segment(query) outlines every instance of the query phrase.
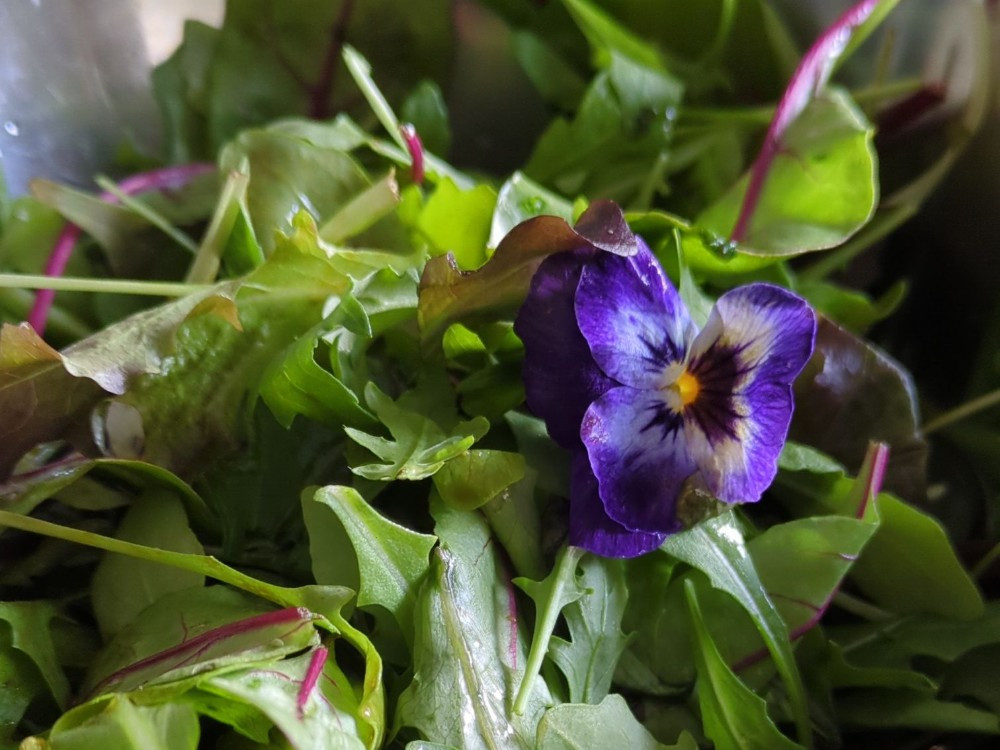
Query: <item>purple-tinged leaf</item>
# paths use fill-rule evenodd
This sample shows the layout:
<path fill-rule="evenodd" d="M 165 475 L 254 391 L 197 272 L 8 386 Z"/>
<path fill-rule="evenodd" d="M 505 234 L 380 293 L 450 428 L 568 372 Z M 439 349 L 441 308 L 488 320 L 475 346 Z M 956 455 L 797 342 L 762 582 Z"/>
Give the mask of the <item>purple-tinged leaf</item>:
<path fill-rule="evenodd" d="M 420 284 L 418 316 L 423 338 L 428 341 L 440 335 L 450 324 L 459 320 L 488 313 L 512 312 L 526 297 L 533 273 L 545 258 L 555 253 L 587 248 L 604 251 L 623 256 L 631 256 L 637 252 L 636 238 L 628 226 L 619 207 L 611 201 L 596 201 L 586 210 L 572 228 L 563 219 L 552 216 L 539 216 L 519 224 L 502 240 L 490 260 L 478 270 L 467 272 L 460 270 L 451 254 L 437 257 L 427 263 Z"/>
<path fill-rule="evenodd" d="M 796 409 L 789 435 L 791 440 L 812 446 L 840 462 L 852 473 L 860 468 L 871 440 L 883 441 L 892 449 L 893 459 L 885 478 L 886 489 L 918 503 L 925 494 L 927 446 L 918 429 L 915 390 L 908 374 L 888 355 L 825 318 L 820 317 L 813 356 L 796 382 L 795 391 Z"/>
<path fill-rule="evenodd" d="M 225 663 L 244 659 L 249 652 L 259 658 L 262 654 L 274 652 L 275 658 L 302 649 L 316 638 L 314 623 L 316 616 L 302 608 L 286 608 L 253 616 L 204 631 L 170 647 L 135 661 L 103 678 L 91 688 L 90 693 L 94 695 L 112 691 L 125 692 L 164 678 L 169 680 L 216 668 Z M 126 641 L 135 634 L 125 629 L 122 633 Z"/>
<path fill-rule="evenodd" d="M 844 578 L 878 528 L 877 516 L 867 511 L 880 491 L 889 455 L 888 447 L 881 443 L 872 443 L 861 471 L 854 481 L 851 500 L 857 517 L 834 515 L 803 518 L 772 526 L 749 542 L 747 546 L 767 593 L 786 622 L 791 640 L 799 638 L 818 624 L 828 609 Z M 738 671 L 757 663 L 769 654 L 765 648 L 738 659 L 733 666 Z"/>
<path fill-rule="evenodd" d="M 749 180 L 735 224 L 730 234 L 730 240 L 740 243 L 746 238 L 772 164 L 781 151 L 786 132 L 829 80 L 836 65 L 847 50 L 855 45 L 855 35 L 859 39 L 870 30 L 869 19 L 880 20 L 899 0 L 862 0 L 847 11 L 823 33 L 803 57 L 778 105 L 774 116 L 765 135 L 764 142 L 750 170 Z"/>

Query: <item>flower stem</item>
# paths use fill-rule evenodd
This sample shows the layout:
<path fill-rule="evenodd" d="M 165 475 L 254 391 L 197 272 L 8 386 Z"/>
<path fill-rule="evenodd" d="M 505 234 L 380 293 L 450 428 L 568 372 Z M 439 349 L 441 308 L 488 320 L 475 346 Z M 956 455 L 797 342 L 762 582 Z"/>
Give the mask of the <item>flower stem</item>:
<path fill-rule="evenodd" d="M 513 712 L 518 715 L 523 713 L 532 690 L 534 681 L 539 674 L 563 602 L 562 592 L 574 579 L 578 563 L 584 554 L 584 550 L 571 546 L 565 546 L 560 552 L 555 564 L 555 573 L 550 595 L 537 615 L 533 638 L 524 674 L 513 707 Z"/>
<path fill-rule="evenodd" d="M 1000 403 L 1000 388 L 976 398 L 940 415 L 924 424 L 922 431 L 925 436 Z"/>

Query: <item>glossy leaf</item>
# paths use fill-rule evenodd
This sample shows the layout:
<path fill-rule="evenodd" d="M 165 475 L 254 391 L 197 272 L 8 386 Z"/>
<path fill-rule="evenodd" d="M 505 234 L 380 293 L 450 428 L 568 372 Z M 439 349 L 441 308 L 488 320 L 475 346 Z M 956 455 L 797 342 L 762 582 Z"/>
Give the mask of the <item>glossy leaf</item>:
<path fill-rule="evenodd" d="M 878 529 L 851 570 L 850 576 L 868 596 L 881 606 L 899 613 L 934 613 L 946 616 L 971 619 L 982 614 L 983 601 L 978 589 L 958 558 L 945 530 L 933 517 L 888 493 L 882 492 L 866 510 L 866 518 L 878 518 Z M 797 458 L 787 451 L 782 461 L 803 471 L 783 471 L 779 474 L 778 485 L 792 490 L 795 495 L 813 501 L 811 506 L 799 499 L 788 505 L 806 513 L 825 512 L 852 517 L 857 513 L 857 502 L 850 496 L 854 484 L 840 472 L 835 472 L 836 462 L 796 449 Z"/>
<path fill-rule="evenodd" d="M 196 750 L 201 732 L 195 711 L 185 703 L 168 703 L 156 706 L 147 706 L 121 695 L 113 695 L 96 705 L 83 707 L 63 717 L 56 723 L 48 740 L 52 750 L 89 750 L 96 747 L 120 748 L 124 750 Z"/>
<path fill-rule="evenodd" d="M 878 348 L 821 317 L 818 329 L 814 354 L 795 384 L 796 411 L 790 431 L 790 439 L 813 446 L 844 464 L 849 471 L 858 471 L 870 441 L 875 440 L 889 444 L 892 457 L 885 479 L 885 489 L 913 502 L 920 502 L 925 495 L 927 446 L 918 429 L 918 406 L 912 378 L 898 363 Z"/>
<path fill-rule="evenodd" d="M 350 487 L 330 486 L 317 491 L 313 499 L 333 511 L 343 526 L 357 557 L 360 580 L 357 602 L 360 607 L 374 604 L 384 607 L 395 617 L 404 634 L 412 633 L 414 608 L 418 588 L 429 568 L 430 553 L 437 540 L 435 536 L 417 533 L 391 521 L 380 514 Z M 310 536 L 312 548 L 324 544 L 324 540 Z"/>
<path fill-rule="evenodd" d="M 614 748 L 626 748 L 637 750 L 660 750 L 666 746 L 660 744 L 636 719 L 625 700 L 619 695 L 613 694 L 605 697 L 599 705 L 575 704 L 571 703 L 558 705 L 546 712 L 539 724 L 535 747 L 539 750 L 588 750 L 595 747 Z M 676 750 L 696 750 L 697 745 L 688 735 L 672 747 Z"/>
<path fill-rule="evenodd" d="M 323 671 L 303 703 L 301 691 L 316 653 L 315 649 L 264 668 L 250 668 L 240 671 L 233 671 L 206 679 L 199 684 L 200 690 L 251 705 L 266 715 L 283 734 L 291 748 L 298 750 L 311 750 L 315 748 L 330 748 L 334 750 L 364 750 L 366 744 L 362 739 L 357 715 L 359 708 L 356 695 L 346 676 L 331 659 L 326 658 Z"/>
<path fill-rule="evenodd" d="M 696 225 L 725 237 L 735 232 L 740 251 L 752 255 L 785 257 L 836 246 L 844 241 L 865 224 L 874 212 L 878 195 L 876 156 L 872 144 L 873 128 L 846 95 L 831 91 L 811 101 L 789 127 L 783 137 L 781 149 L 768 167 L 767 176 L 746 228 L 737 233 L 738 215 L 747 198 L 753 173 L 744 176 L 726 194 L 697 217 Z"/>
<path fill-rule="evenodd" d="M 790 634 L 795 637 L 817 623 L 825 612 L 844 578 L 878 528 L 876 522 L 839 516 L 802 518 L 772 526 L 751 540 L 747 546 L 767 593 L 787 624 Z"/>
<path fill-rule="evenodd" d="M 748 185 L 731 232 L 726 234 L 736 242 L 747 243 L 748 235 L 753 232 L 762 203 L 767 200 L 768 183 L 774 181 L 775 161 L 782 152 L 798 149 L 800 135 L 805 129 L 800 126 L 810 107 L 818 101 L 836 66 L 844 55 L 861 42 L 898 2 L 898 0 L 861 0 L 846 11 L 818 38 L 803 57 L 792 76 L 770 123 L 761 149 L 748 175 Z"/>
<path fill-rule="evenodd" d="M 490 235 L 490 223 L 498 197 L 493 189 L 484 185 L 465 191 L 458 189 L 452 181 L 445 179 L 437 185 L 420 214 L 417 223 L 417 229 L 430 244 L 433 257 L 447 253 L 454 258 L 459 268 L 467 270 L 479 268 L 487 260 L 487 245 Z"/>
<path fill-rule="evenodd" d="M 84 693 L 94 695 L 109 691 L 128 692 L 141 686 L 150 687 L 209 672 L 228 664 L 275 660 L 316 642 L 315 616 L 308 612 L 292 609 L 274 610 L 259 601 L 228 588 L 216 586 L 177 592 L 161 597 L 118 633 L 94 662 Z"/>
<path fill-rule="evenodd" d="M 524 664 L 524 644 L 519 630 L 513 589 L 489 540 L 488 527 L 474 514 L 437 507 L 435 514 L 441 546 L 434 552 L 430 575 L 420 593 L 416 615 L 413 681 L 400 696 L 397 711 L 397 724 L 416 728 L 427 739 L 463 750 L 517 750 L 532 743 L 540 715 L 551 699 L 546 688 L 537 681 L 524 715 L 513 714 L 510 710 Z"/>
<path fill-rule="evenodd" d="M 570 202 L 546 189 L 520 172 L 515 172 L 499 189 L 493 214 L 488 244 L 492 248 L 497 248 L 506 235 L 516 226 L 522 222 L 540 215 L 558 216 L 568 223 L 573 220 L 573 208 Z"/>
<path fill-rule="evenodd" d="M 695 655 L 698 673 L 697 692 L 706 734 L 720 750 L 752 750 L 765 747 L 777 750 L 790 750 L 801 747 L 780 733 L 767 714 L 765 701 L 753 693 L 732 671 L 722 658 L 707 629 L 699 607 L 694 585 L 687 582 L 685 591 L 694 629 Z"/>
<path fill-rule="evenodd" d="M 730 512 L 700 523 L 691 529 L 668 537 L 660 549 L 706 574 L 714 587 L 730 594 L 750 616 L 763 639 L 788 692 L 800 737 L 805 740 L 810 734 L 804 689 L 791 646 L 788 628 L 760 581 L 759 575 L 746 549 L 742 533 Z"/>
<path fill-rule="evenodd" d="M 520 454 L 503 451 L 473 449 L 451 459 L 434 476 L 434 484 L 444 502 L 461 510 L 476 510 L 525 477 L 525 461 Z"/>

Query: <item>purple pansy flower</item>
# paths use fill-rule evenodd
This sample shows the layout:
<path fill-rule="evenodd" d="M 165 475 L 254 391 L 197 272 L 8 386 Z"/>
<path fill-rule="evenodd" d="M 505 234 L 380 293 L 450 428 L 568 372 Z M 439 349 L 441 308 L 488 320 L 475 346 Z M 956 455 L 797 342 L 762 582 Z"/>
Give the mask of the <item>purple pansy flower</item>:
<path fill-rule="evenodd" d="M 731 290 L 719 298 L 704 328 L 698 331 L 685 306 L 648 247 L 640 240 L 638 253 L 629 258 L 589 249 L 551 255 L 537 270 L 514 327 L 525 346 L 524 379 L 528 407 L 544 420 L 554 441 L 574 452 L 571 481 L 570 543 L 608 557 L 632 557 L 657 548 L 667 535 L 681 529 L 676 506 L 683 485 L 690 477 L 724 503 L 756 502 L 773 480 L 793 410 L 792 383 L 812 353 L 816 327 L 815 315 L 805 301 L 781 287 L 759 282 Z"/>

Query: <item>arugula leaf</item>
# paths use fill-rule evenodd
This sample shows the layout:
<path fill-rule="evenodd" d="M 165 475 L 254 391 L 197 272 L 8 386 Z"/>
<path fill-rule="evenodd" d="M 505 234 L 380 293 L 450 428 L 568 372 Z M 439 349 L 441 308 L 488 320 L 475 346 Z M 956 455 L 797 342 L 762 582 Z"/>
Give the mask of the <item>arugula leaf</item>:
<path fill-rule="evenodd" d="M 752 618 L 771 655 L 788 692 L 800 738 L 808 743 L 810 728 L 803 684 L 793 655 L 787 627 L 761 583 L 753 562 L 746 551 L 742 534 L 731 512 L 702 522 L 691 529 L 668 537 L 660 549 L 707 574 L 713 586 L 731 594 Z"/>
<path fill-rule="evenodd" d="M 695 656 L 698 670 L 698 698 L 706 734 L 720 750 L 750 750 L 767 747 L 777 750 L 791 750 L 802 747 L 781 734 L 767 715 L 765 702 L 741 682 L 722 658 L 706 627 L 699 605 L 695 585 L 691 582 L 685 582 L 685 591 L 694 631 Z"/>
<path fill-rule="evenodd" d="M 417 533 L 395 523 L 381 515 L 352 488 L 339 486 L 319 488 L 312 500 L 332 510 L 343 526 L 356 555 L 360 582 L 357 601 L 358 606 L 378 605 L 384 607 L 394 616 L 402 631 L 408 637 L 413 631 L 413 611 L 416 600 L 417 588 L 428 572 L 430 552 L 437 540 L 435 536 Z M 324 544 L 325 540 L 317 538 L 310 534 L 310 543 L 313 550 Z"/>
<path fill-rule="evenodd" d="M 654 750 L 669 749 L 657 742 L 654 738 L 637 720 L 622 697 L 616 693 L 605 697 L 599 705 L 561 704 L 547 711 L 539 724 L 535 747 L 539 750 L 585 750 L 596 747 L 618 747 L 639 750 Z M 696 750 L 697 744 L 686 732 L 676 745 L 670 746 L 675 750 Z"/>
<path fill-rule="evenodd" d="M 420 593 L 417 606 L 413 681 L 399 697 L 396 715 L 397 727 L 415 727 L 429 741 L 466 750 L 486 748 L 516 750 L 531 746 L 542 711 L 552 701 L 544 684 L 536 681 L 527 709 L 521 716 L 511 712 L 510 707 L 523 668 L 524 646 L 517 622 L 514 594 L 482 519 L 475 514 L 451 510 L 438 503 L 432 508 L 441 545 L 433 554 L 431 572 Z"/>
<path fill-rule="evenodd" d="M 625 583 L 624 566 L 621 561 L 587 556 L 580 562 L 579 569 L 582 573 L 578 583 L 587 590 L 583 596 L 568 604 L 562 611 L 571 637 L 569 641 L 555 636 L 549 646 L 550 656 L 567 678 L 571 703 L 602 704 L 614 696 L 608 696 L 616 665 L 630 638 L 621 631 L 621 624 L 627 601 L 628 591 Z"/>
<path fill-rule="evenodd" d="M 350 467 L 353 472 L 368 479 L 386 481 L 398 479 L 417 480 L 432 476 L 451 459 L 462 454 L 489 429 L 488 421 L 480 417 L 459 424 L 448 434 L 431 420 L 420 414 L 402 407 L 380 391 L 374 383 L 369 383 L 364 392 L 368 405 L 393 436 L 391 440 L 349 427 L 344 428 L 347 436 L 376 455 L 383 463 L 372 462 Z"/>

